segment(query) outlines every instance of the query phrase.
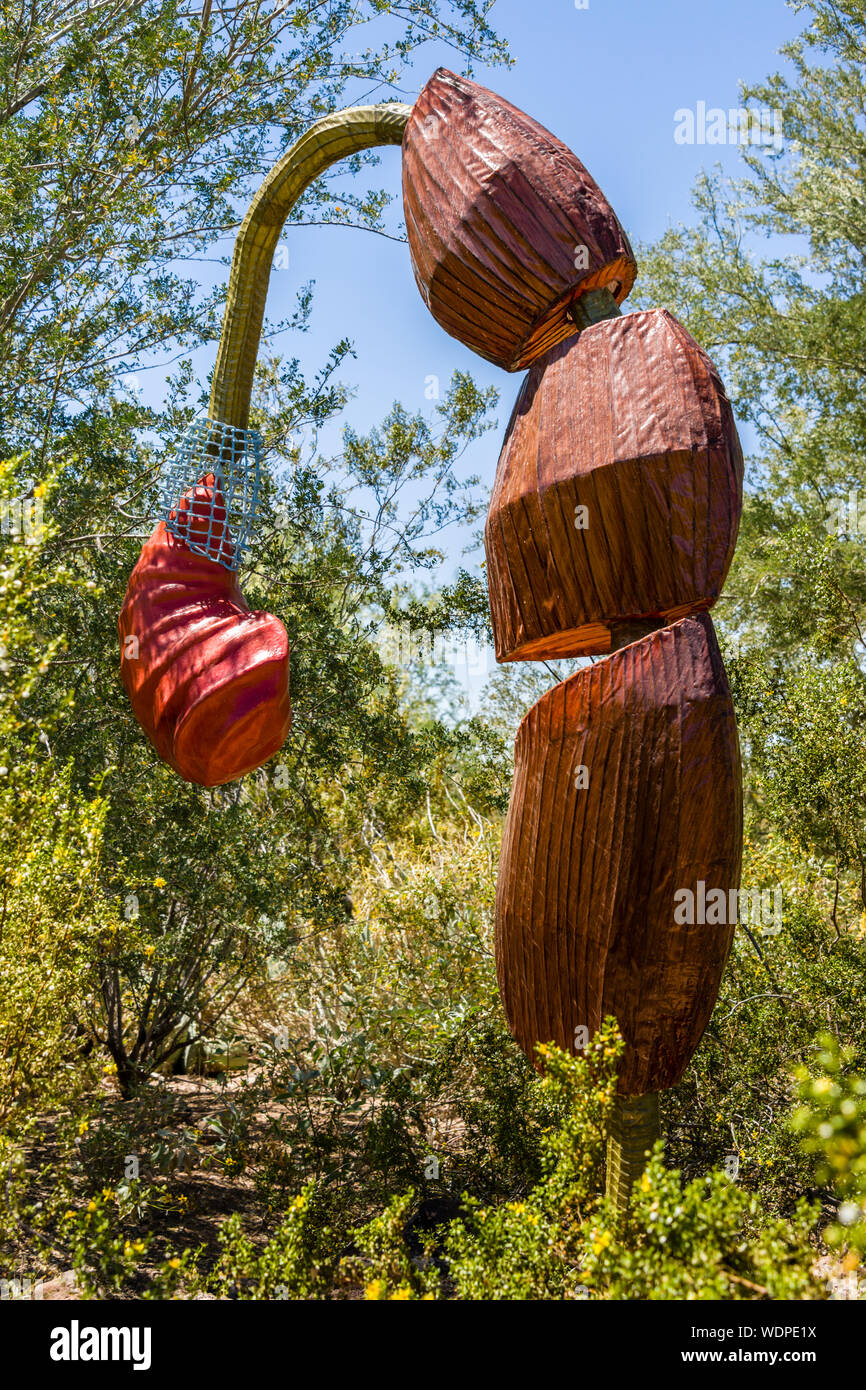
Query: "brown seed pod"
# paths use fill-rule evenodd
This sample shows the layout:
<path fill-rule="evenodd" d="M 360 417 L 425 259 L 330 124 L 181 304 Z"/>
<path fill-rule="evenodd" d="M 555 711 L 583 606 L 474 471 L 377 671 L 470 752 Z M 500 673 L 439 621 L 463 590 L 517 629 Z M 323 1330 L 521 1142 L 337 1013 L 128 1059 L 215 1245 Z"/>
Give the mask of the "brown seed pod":
<path fill-rule="evenodd" d="M 577 157 L 545 128 L 495 93 L 441 68 L 427 82 L 413 109 L 403 137 L 403 188 L 405 217 L 414 273 L 424 301 L 443 329 L 484 357 L 511 371 L 523 367 L 577 329 L 565 311 L 575 298 L 591 289 L 608 288 L 621 303 L 633 285 L 637 267 L 628 239 L 600 189 Z"/>
<path fill-rule="evenodd" d="M 485 532 L 488 581 L 497 660 L 525 660 L 610 651 L 610 625 L 655 617 L 668 621 L 711 606 L 719 595 L 733 555 L 742 505 L 743 459 L 731 408 L 714 365 L 692 337 L 667 310 L 657 309 L 603 320 L 560 346 L 530 370 L 515 406 L 499 461 Z"/>
<path fill-rule="evenodd" d="M 556 686 L 525 715 L 515 741 L 515 776 L 502 847 L 496 902 L 496 955 L 500 991 L 510 1029 L 532 1062 L 537 1044 L 551 1041 L 573 1051 L 610 1015 L 615 1015 L 627 1045 L 618 1080 L 620 1095 L 640 1095 L 678 1083 L 709 1021 L 734 933 L 731 890 L 739 887 L 742 831 L 742 790 L 738 738 L 729 688 L 710 617 L 702 613 L 650 634 Z M 688 914 L 687 892 L 692 895 L 692 923 L 676 919 Z"/>

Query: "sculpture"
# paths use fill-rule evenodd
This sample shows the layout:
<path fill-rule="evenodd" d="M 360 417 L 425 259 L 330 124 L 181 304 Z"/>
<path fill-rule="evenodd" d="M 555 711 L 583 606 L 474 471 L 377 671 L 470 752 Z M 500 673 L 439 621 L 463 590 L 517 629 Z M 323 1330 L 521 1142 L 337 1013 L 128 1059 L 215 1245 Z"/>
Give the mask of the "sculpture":
<path fill-rule="evenodd" d="M 496 656 L 502 661 L 598 654 L 607 658 L 556 686 L 528 712 L 517 733 L 515 778 L 504 836 L 496 905 L 497 970 L 505 1012 L 514 1035 L 534 1063 L 539 1042 L 575 1048 L 612 1012 L 626 1041 L 608 1150 L 608 1190 L 621 1208 L 658 1128 L 658 1091 L 679 1081 L 710 1017 L 733 934 L 735 913 L 691 923 L 675 918 L 675 895 L 702 887 L 727 904 L 739 885 L 743 797 L 734 710 L 709 610 L 718 597 L 732 558 L 741 509 L 743 461 L 730 406 L 713 363 L 667 310 L 619 314 L 637 272 L 629 241 L 598 185 L 573 153 L 530 117 L 477 84 L 439 69 L 411 108 L 397 103 L 352 109 L 322 119 L 277 163 L 254 199 L 237 237 L 209 412 L 169 481 L 162 519 L 133 572 L 120 620 L 122 672 L 136 714 L 156 749 L 184 776 L 207 785 L 237 777 L 274 754 L 289 730 L 288 642 L 277 618 L 248 612 L 234 574 L 254 516 L 259 444 L 248 423 L 250 397 L 272 259 L 285 219 L 304 188 L 335 160 L 374 145 L 402 143 L 404 205 L 413 270 L 424 301 L 442 327 L 476 352 L 511 371 L 529 366 L 500 456 L 484 538 Z"/>
<path fill-rule="evenodd" d="M 283 624 L 270 614 L 250 611 L 240 591 L 236 573 L 224 562 L 232 558 L 232 546 L 225 520 L 214 534 L 213 520 L 226 512 L 214 474 L 207 475 L 181 498 L 173 521 L 180 512 L 182 539 L 161 522 L 144 546 L 131 576 L 119 620 L 122 652 L 121 673 L 134 713 L 161 757 L 186 779 L 209 787 L 237 779 L 277 752 L 287 736 L 291 720 L 288 689 L 289 643 Z M 197 541 L 211 552 L 205 555 L 190 547 Z"/>
<path fill-rule="evenodd" d="M 600 322 L 562 344 L 530 369 L 515 405 L 498 466 L 485 532 L 490 600 L 498 661 L 605 653 L 611 649 L 611 627 L 650 619 L 669 621 L 715 603 L 732 559 L 740 513 L 743 463 L 731 410 L 712 362 L 683 327 L 665 310 L 650 310 Z"/>
<path fill-rule="evenodd" d="M 664 309 L 621 317 L 619 306 L 637 273 L 627 238 L 601 190 L 573 154 L 535 122 L 492 93 L 447 73 L 436 73 L 421 93 L 404 137 L 404 203 L 416 281 L 436 320 L 468 346 L 510 370 L 531 364 L 507 431 L 484 533 L 496 658 L 509 661 L 608 653 L 607 660 L 557 686 L 528 712 L 517 734 L 515 776 L 503 842 L 496 905 L 496 955 L 501 997 L 512 1032 L 533 1062 L 537 1044 L 552 1040 L 572 1049 L 612 1012 L 626 1042 L 608 1150 L 608 1191 L 622 1207 L 658 1129 L 658 1090 L 678 1082 L 709 1020 L 733 934 L 732 916 L 691 925 L 675 921 L 675 894 L 708 884 L 728 905 L 739 884 L 742 831 L 741 773 L 733 705 L 708 610 L 719 596 L 733 553 L 741 510 L 743 462 L 732 413 L 717 371 L 685 329 Z"/>
<path fill-rule="evenodd" d="M 441 69 L 433 75 L 415 102 L 403 140 L 403 200 L 413 269 L 420 291 L 437 322 L 480 355 L 509 370 L 518 370 L 576 330 L 567 310 L 580 296 L 603 287 L 620 303 L 632 288 L 637 267 L 627 238 L 597 183 L 569 149 L 530 117 L 480 85 Z"/>
<path fill-rule="evenodd" d="M 351 109 L 322 119 L 288 151 L 264 180 L 237 235 L 207 420 L 195 422 L 174 464 L 169 468 L 163 493 L 163 518 L 144 547 L 131 577 L 120 616 L 121 675 L 139 723 L 161 757 L 187 779 L 207 787 L 234 780 L 269 760 L 282 746 L 290 728 L 288 639 L 281 621 L 269 614 L 250 614 L 235 577 L 246 539 L 254 523 L 261 440 L 248 426 L 251 391 L 273 256 L 286 218 L 300 194 L 330 163 L 373 145 L 400 142 L 410 107 L 387 105 Z"/>

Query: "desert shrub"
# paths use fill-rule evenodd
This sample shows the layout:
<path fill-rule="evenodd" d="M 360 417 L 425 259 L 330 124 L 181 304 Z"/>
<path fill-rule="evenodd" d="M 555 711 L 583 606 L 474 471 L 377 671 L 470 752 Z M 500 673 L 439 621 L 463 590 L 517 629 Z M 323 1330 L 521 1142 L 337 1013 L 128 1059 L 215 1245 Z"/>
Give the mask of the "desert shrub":
<path fill-rule="evenodd" d="M 739 1184 L 759 1194 L 768 1213 L 792 1215 L 801 1196 L 818 1199 L 827 1187 L 788 1122 L 796 1096 L 795 1070 L 812 1062 L 816 1030 L 823 1024 L 850 1050 L 850 1066 L 862 1068 L 866 1057 L 866 1022 L 862 1007 L 861 983 L 866 965 L 866 939 L 853 898 L 837 902 L 838 932 L 833 925 L 834 885 L 819 863 L 805 861 L 776 837 L 751 835 L 747 841 L 743 883 L 781 890 L 783 910 L 779 933 L 762 934 L 760 927 L 738 928 L 711 1023 L 680 1085 L 661 1096 L 667 1160 L 690 1179 L 737 1159 Z"/>
<path fill-rule="evenodd" d="M 220 1257 L 208 1281 L 208 1287 L 219 1296 L 259 1301 L 273 1299 L 313 1299 L 326 1297 L 333 1283 L 336 1259 L 331 1248 L 330 1233 L 316 1218 L 313 1187 L 309 1184 L 291 1203 L 285 1216 L 262 1250 L 256 1250 L 244 1233 L 238 1213 L 228 1217 L 220 1233 Z"/>
<path fill-rule="evenodd" d="M 846 1269 L 853 1270 L 859 1266 L 859 1257 L 866 1249 L 866 1075 L 852 1069 L 856 1059 L 855 1048 L 841 1046 L 835 1037 L 825 1033 L 819 1038 L 818 1053 L 811 1068 L 804 1066 L 797 1070 L 799 1105 L 792 1117 L 792 1129 L 800 1138 L 806 1152 L 815 1156 L 818 1181 L 829 1186 L 837 1205 L 831 1222 L 821 1233 L 831 1249 L 842 1252 L 846 1258 Z"/>
<path fill-rule="evenodd" d="M 769 1219 L 758 1198 L 718 1172 L 689 1182 L 665 1166 L 659 1145 L 637 1190 L 627 1220 L 612 1211 L 603 1196 L 603 1170 L 606 1123 L 615 1091 L 616 1064 L 622 1045 L 610 1020 L 580 1057 L 571 1057 L 552 1046 L 544 1050 L 545 1073 L 536 1086 L 548 1093 L 560 1119 L 541 1139 L 541 1178 L 523 1200 L 487 1205 L 467 1196 L 460 1216 L 426 1235 L 419 1258 L 408 1239 L 415 1192 L 393 1199 L 385 1212 L 355 1234 L 359 1256 L 342 1262 L 341 1277 L 363 1282 L 366 1297 L 378 1299 L 558 1300 L 564 1298 L 706 1299 L 799 1298 L 825 1297 L 827 1289 L 811 1274 L 815 1255 L 808 1238 L 816 1213 L 803 1203 L 791 1221 Z"/>
<path fill-rule="evenodd" d="M 41 558 L 52 533 L 47 525 L 35 528 L 27 541 L 0 537 L 0 911 L 0 1126 L 15 1130 L 40 1107 L 69 1100 L 93 1079 L 94 1067 L 86 1062 L 86 1032 L 80 1020 L 99 956 L 108 948 L 119 921 L 119 905 L 102 894 L 102 853 L 106 803 L 100 795 L 83 796 L 74 789 L 72 766 L 52 755 L 53 723 L 63 703 L 34 717 L 33 687 L 51 666 L 62 661 L 63 638 L 45 639 L 34 625 L 33 606 L 65 578 L 60 568 L 44 569 Z M 19 491 L 20 460 L 0 464 L 0 509 Z M 45 485 L 37 490 L 39 504 L 50 491 Z"/>
<path fill-rule="evenodd" d="M 199 1161 L 195 1134 L 191 1127 L 179 1121 L 176 1098 L 160 1083 L 139 1087 L 131 1099 L 114 1101 L 81 1117 L 74 1143 L 83 1178 L 92 1190 L 121 1185 L 132 1178 L 153 1181 L 156 1177 L 189 1167 Z"/>

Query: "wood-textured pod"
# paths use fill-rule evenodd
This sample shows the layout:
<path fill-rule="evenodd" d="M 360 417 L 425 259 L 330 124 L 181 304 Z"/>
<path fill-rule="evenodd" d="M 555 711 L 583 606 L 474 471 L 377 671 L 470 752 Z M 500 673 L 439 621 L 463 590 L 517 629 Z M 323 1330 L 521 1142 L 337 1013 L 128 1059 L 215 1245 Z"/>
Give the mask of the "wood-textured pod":
<path fill-rule="evenodd" d="M 629 241 L 603 193 L 577 157 L 541 125 L 502 98 L 475 83 L 441 68 L 428 81 L 414 106 L 403 137 L 403 187 L 404 209 L 413 269 L 422 296 L 436 320 L 449 334 L 506 370 L 518 370 L 577 330 L 566 311 L 573 299 L 590 289 L 608 288 L 621 303 L 634 284 L 636 265 Z"/>
<path fill-rule="evenodd" d="M 496 955 L 500 990 L 509 1027 L 531 1061 L 539 1041 L 574 1050 L 585 1027 L 591 1037 L 606 1015 L 615 1015 L 627 1044 L 618 1083 L 621 1095 L 637 1095 L 670 1087 L 680 1079 L 710 1018 L 734 932 L 732 921 L 719 922 L 717 889 L 726 895 L 725 918 L 737 917 L 730 891 L 739 887 L 742 839 L 742 789 L 738 739 L 731 696 L 711 619 L 702 613 L 659 630 L 558 684 L 527 713 L 519 728 L 515 748 L 515 775 L 502 848 L 496 902 Z M 707 922 L 681 923 L 684 890 L 693 893 L 693 916 L 700 917 L 702 899 Z"/>
<path fill-rule="evenodd" d="M 210 533 L 214 559 L 194 552 L 160 522 L 143 548 L 130 578 L 118 623 L 121 648 L 121 675 L 136 717 L 161 758 L 187 780 L 207 787 L 233 781 L 267 761 L 284 744 L 290 724 L 288 636 L 281 621 L 267 612 L 251 612 L 240 590 L 236 573 L 217 562 L 216 555 L 229 559 L 232 544 L 226 528 L 208 528 L 207 517 L 225 512 L 212 475 L 206 476 L 180 500 L 187 534 L 204 542 Z"/>
<path fill-rule="evenodd" d="M 487 572 L 497 660 L 539 659 L 611 650 L 610 625 L 655 617 L 668 621 L 711 606 L 718 596 L 733 556 L 742 505 L 743 458 L 730 405 L 713 362 L 667 310 L 655 309 L 601 321 L 560 346 L 528 372 L 510 421 L 498 466 L 485 532 Z"/>

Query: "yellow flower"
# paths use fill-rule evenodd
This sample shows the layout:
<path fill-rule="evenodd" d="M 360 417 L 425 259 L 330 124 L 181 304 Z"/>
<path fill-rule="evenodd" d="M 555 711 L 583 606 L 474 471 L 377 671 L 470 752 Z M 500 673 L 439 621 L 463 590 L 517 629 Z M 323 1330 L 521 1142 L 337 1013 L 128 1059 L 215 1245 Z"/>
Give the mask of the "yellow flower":
<path fill-rule="evenodd" d="M 404 1286 L 394 1292 L 391 1296 L 391 1301 L 411 1301 L 411 1291 L 408 1286 Z"/>
<path fill-rule="evenodd" d="M 160 889 L 167 886 L 167 881 L 161 877 L 156 877 L 153 882 L 153 887 Z"/>
<path fill-rule="evenodd" d="M 595 1235 L 593 1239 L 592 1246 L 593 1252 L 597 1255 L 601 1254 L 603 1250 L 607 1248 L 611 1242 L 611 1236 L 609 1231 L 604 1231 L 599 1234 Z"/>
<path fill-rule="evenodd" d="M 648 1174 L 644 1172 L 641 1179 L 641 1190 L 646 1193 L 650 1190 L 651 1183 Z"/>
<path fill-rule="evenodd" d="M 378 1279 L 373 1281 L 365 1288 L 365 1300 L 381 1300 L 384 1292 L 384 1285 L 383 1281 Z"/>
<path fill-rule="evenodd" d="M 168 1261 L 168 1267 L 174 1269 L 180 1268 L 181 1262 L 179 1258 L 173 1258 Z"/>
<path fill-rule="evenodd" d="M 78 1128 L 78 1135 L 83 1136 L 87 1132 L 89 1127 L 89 1123 L 86 1119 L 82 1119 L 79 1123 Z"/>

